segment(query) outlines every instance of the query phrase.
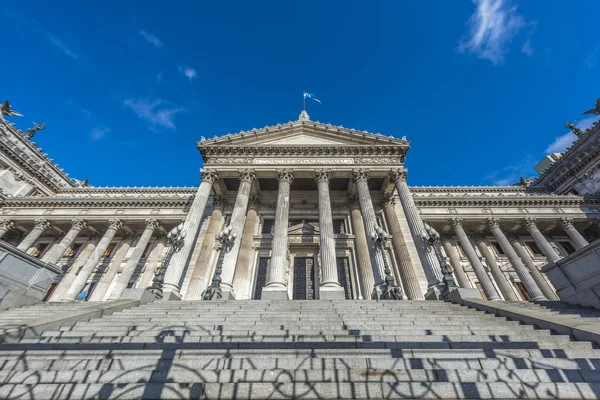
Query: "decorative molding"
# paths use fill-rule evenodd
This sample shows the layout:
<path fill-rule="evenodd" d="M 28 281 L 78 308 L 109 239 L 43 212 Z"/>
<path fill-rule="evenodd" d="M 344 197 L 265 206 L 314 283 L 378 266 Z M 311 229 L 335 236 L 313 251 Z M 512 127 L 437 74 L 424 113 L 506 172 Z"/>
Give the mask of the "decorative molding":
<path fill-rule="evenodd" d="M 323 181 L 330 182 L 331 178 L 331 170 L 327 169 L 319 169 L 315 171 L 315 180 L 317 183 L 321 181 Z"/>
<path fill-rule="evenodd" d="M 524 225 L 527 229 L 537 226 L 537 218 L 535 217 L 526 217 L 523 219 Z"/>
<path fill-rule="evenodd" d="M 218 181 L 218 175 L 216 171 L 211 169 L 201 169 L 200 172 L 202 181 L 211 183 L 211 185 L 215 185 Z"/>
<path fill-rule="evenodd" d="M 256 179 L 256 175 L 254 170 L 250 169 L 244 169 L 239 172 L 240 176 L 240 181 L 243 181 L 252 182 Z"/>
<path fill-rule="evenodd" d="M 500 222 L 499 218 L 488 217 L 486 220 L 486 225 L 491 229 L 499 227 L 499 222 Z"/>
<path fill-rule="evenodd" d="M 278 181 L 285 181 L 290 183 L 294 180 L 294 176 L 292 170 L 290 169 L 283 169 L 281 170 L 277 170 L 277 177 Z"/>
<path fill-rule="evenodd" d="M 37 229 L 44 231 L 50 228 L 51 226 L 50 222 L 48 220 L 42 219 L 38 219 L 34 221 L 34 228 Z"/>
<path fill-rule="evenodd" d="M 563 228 L 567 229 L 573 227 L 573 218 L 567 217 L 561 217 L 560 219 L 560 223 Z"/>
<path fill-rule="evenodd" d="M 152 231 L 156 230 L 159 226 L 159 224 L 157 220 L 155 219 L 146 219 L 145 221 L 145 225 L 147 229 L 151 229 Z"/>
<path fill-rule="evenodd" d="M 85 229 L 87 228 L 87 224 L 85 220 L 81 219 L 73 219 L 72 221 L 71 219 L 72 227 L 72 228 L 80 231 Z"/>
<path fill-rule="evenodd" d="M 405 167 L 401 169 L 394 169 L 390 171 L 389 176 L 390 180 L 395 183 L 399 181 L 404 183 L 407 179 L 407 175 L 408 171 Z"/>
<path fill-rule="evenodd" d="M 110 219 L 109 222 L 109 229 L 120 230 L 123 226 L 123 224 L 121 220 L 117 219 Z"/>
<path fill-rule="evenodd" d="M 366 181 L 369 179 L 370 175 L 369 176 L 369 171 L 365 169 L 353 169 L 352 172 L 352 178 L 354 182 L 362 181 Z"/>

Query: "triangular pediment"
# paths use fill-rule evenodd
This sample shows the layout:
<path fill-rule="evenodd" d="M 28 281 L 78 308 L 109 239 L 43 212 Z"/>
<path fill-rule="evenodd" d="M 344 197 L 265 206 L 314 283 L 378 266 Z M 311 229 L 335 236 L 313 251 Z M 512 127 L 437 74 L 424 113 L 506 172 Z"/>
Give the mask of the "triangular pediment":
<path fill-rule="evenodd" d="M 294 225 L 288 228 L 288 235 L 319 235 L 319 228 L 316 226 L 306 222 L 300 224 Z"/>
<path fill-rule="evenodd" d="M 320 137 L 316 135 L 314 135 L 303 133 L 298 134 L 293 134 L 285 136 L 281 136 L 274 138 L 270 140 L 265 140 L 259 144 L 272 146 L 285 145 L 291 146 L 296 145 L 310 146 L 327 145 L 342 145 L 346 144 L 343 139 L 334 140 L 333 138 Z"/>

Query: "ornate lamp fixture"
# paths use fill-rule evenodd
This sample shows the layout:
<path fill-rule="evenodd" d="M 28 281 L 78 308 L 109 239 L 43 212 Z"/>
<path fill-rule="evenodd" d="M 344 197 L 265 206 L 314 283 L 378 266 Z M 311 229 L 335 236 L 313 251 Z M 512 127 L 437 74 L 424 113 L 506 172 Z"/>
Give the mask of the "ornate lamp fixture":
<path fill-rule="evenodd" d="M 178 252 L 182 246 L 187 232 L 183 230 L 184 224 L 182 222 L 167 234 L 167 241 L 170 245 L 166 256 L 153 280 L 149 290 L 154 294 L 157 299 L 162 299 L 164 277 L 168 265 L 174 253 Z"/>
<path fill-rule="evenodd" d="M 381 252 L 384 264 L 385 281 L 386 289 L 383 295 L 383 299 L 400 300 L 406 299 L 401 288 L 395 284 L 395 279 L 388 264 L 384 249 L 386 242 L 387 244 L 388 238 L 386 233 L 380 226 L 374 225 L 375 230 L 369 234 L 378 252 Z"/>
<path fill-rule="evenodd" d="M 443 276 L 442 280 L 443 282 L 444 290 L 442 294 L 446 299 L 451 289 L 456 288 L 457 286 L 453 276 L 453 267 L 447 263 L 444 257 L 443 257 L 439 248 L 440 235 L 435 229 L 425 222 L 424 224 L 425 231 L 421 233 L 421 237 L 426 243 L 432 247 L 438 259 Z"/>
<path fill-rule="evenodd" d="M 222 291 L 220 285 L 222 280 L 221 275 L 223 266 L 222 266 L 225 253 L 231 250 L 237 236 L 236 232 L 232 232 L 232 226 L 230 225 L 222 230 L 218 235 L 217 240 L 221 244 L 220 249 L 221 254 L 220 255 L 215 272 L 210 285 L 205 290 L 202 294 L 202 300 L 218 300 L 222 298 Z"/>

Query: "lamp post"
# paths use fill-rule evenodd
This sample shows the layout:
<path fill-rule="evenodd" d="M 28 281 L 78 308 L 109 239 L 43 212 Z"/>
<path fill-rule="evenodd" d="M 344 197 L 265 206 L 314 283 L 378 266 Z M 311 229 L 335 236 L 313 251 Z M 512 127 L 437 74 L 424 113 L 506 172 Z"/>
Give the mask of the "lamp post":
<path fill-rule="evenodd" d="M 172 229 L 167 235 L 167 241 L 170 245 L 166 256 L 153 280 L 151 285 L 148 289 L 154 294 L 157 299 L 162 299 L 164 276 L 168 265 L 174 253 L 178 252 L 181 248 L 187 232 L 183 230 L 184 223 L 181 223 Z"/>
<path fill-rule="evenodd" d="M 447 263 L 445 259 L 442 255 L 439 247 L 440 235 L 435 229 L 428 224 L 424 223 L 425 232 L 421 232 L 421 237 L 426 243 L 432 247 L 438 259 L 443 277 L 442 282 L 444 289 L 442 294 L 446 300 L 451 289 L 458 287 L 453 276 L 453 269 L 451 265 Z"/>
<path fill-rule="evenodd" d="M 202 300 L 218 300 L 222 298 L 221 282 L 222 266 L 225 253 L 230 250 L 237 237 L 236 233 L 231 231 L 233 226 L 229 225 L 222 230 L 218 235 L 217 240 L 220 244 L 220 254 L 215 272 L 210 285 L 206 288 L 202 294 Z"/>
<path fill-rule="evenodd" d="M 396 284 L 390 268 L 388 264 L 384 248 L 388 240 L 387 234 L 382 228 L 377 225 L 374 225 L 375 230 L 370 233 L 371 239 L 376 247 L 376 251 L 380 252 L 383 259 L 384 266 L 385 282 L 386 288 L 383 294 L 383 299 L 396 300 L 402 300 L 406 299 L 401 287 Z"/>

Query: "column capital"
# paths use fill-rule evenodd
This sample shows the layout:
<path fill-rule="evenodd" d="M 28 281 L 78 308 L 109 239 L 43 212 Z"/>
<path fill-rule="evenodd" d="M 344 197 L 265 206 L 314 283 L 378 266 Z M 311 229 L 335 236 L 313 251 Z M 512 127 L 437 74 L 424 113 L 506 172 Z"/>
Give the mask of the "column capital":
<path fill-rule="evenodd" d="M 4 220 L 0 220 L 0 228 L 2 228 L 8 230 L 12 229 L 15 227 L 15 223 L 13 221 L 6 219 Z"/>
<path fill-rule="evenodd" d="M 51 225 L 49 221 L 45 219 L 38 219 L 34 221 L 34 227 L 43 231 L 44 231 L 50 228 Z"/>
<path fill-rule="evenodd" d="M 321 181 L 324 181 L 329 182 L 331 178 L 331 171 L 328 169 L 319 169 L 315 171 L 315 180 L 317 183 Z"/>
<path fill-rule="evenodd" d="M 494 217 L 490 217 L 486 219 L 486 225 L 490 228 L 500 227 L 499 226 L 499 218 Z"/>
<path fill-rule="evenodd" d="M 219 178 L 215 170 L 209 169 L 201 169 L 200 172 L 201 176 L 201 180 L 204 182 L 208 182 L 214 185 L 216 184 Z"/>
<path fill-rule="evenodd" d="M 146 219 L 145 222 L 146 229 L 150 229 L 153 231 L 159 227 L 159 224 L 157 220 L 155 219 Z"/>
<path fill-rule="evenodd" d="M 354 182 L 363 181 L 367 181 L 369 178 L 369 171 L 365 169 L 353 169 L 352 172 L 352 177 L 354 181 Z"/>
<path fill-rule="evenodd" d="M 573 218 L 567 217 L 563 217 L 560 219 L 560 223 L 563 228 L 568 228 L 573 226 Z"/>
<path fill-rule="evenodd" d="M 222 210 L 228 205 L 228 200 L 223 196 L 219 195 L 215 195 L 213 198 L 213 202 L 212 203 L 214 208 L 218 208 Z"/>
<path fill-rule="evenodd" d="M 528 216 L 523 219 L 525 227 L 528 228 L 536 227 L 537 225 L 537 218 L 535 217 Z"/>
<path fill-rule="evenodd" d="M 244 169 L 239 171 L 239 177 L 240 181 L 245 181 L 250 182 L 252 183 L 256 178 L 255 170 L 251 169 Z"/>
<path fill-rule="evenodd" d="M 80 231 L 83 230 L 87 228 L 87 222 L 81 219 L 73 219 L 72 221 L 71 219 L 72 227 L 72 228 Z"/>
<path fill-rule="evenodd" d="M 294 180 L 294 176 L 292 170 L 288 169 L 280 169 L 282 170 L 277 170 L 277 177 L 278 181 L 286 181 L 290 183 Z"/>
<path fill-rule="evenodd" d="M 463 218 L 458 217 L 455 217 L 451 218 L 451 224 L 453 228 L 457 228 L 459 226 L 463 227 L 462 226 Z"/>
<path fill-rule="evenodd" d="M 117 219 L 113 219 L 109 220 L 109 229 L 120 230 L 123 226 L 123 224 L 121 220 Z"/>
<path fill-rule="evenodd" d="M 406 181 L 407 177 L 407 172 L 409 171 L 405 168 L 400 168 L 402 169 L 392 169 L 389 174 L 389 177 L 391 181 L 395 183 L 399 181 Z"/>

